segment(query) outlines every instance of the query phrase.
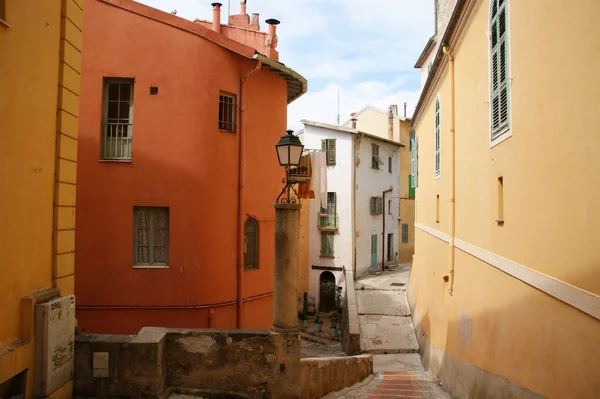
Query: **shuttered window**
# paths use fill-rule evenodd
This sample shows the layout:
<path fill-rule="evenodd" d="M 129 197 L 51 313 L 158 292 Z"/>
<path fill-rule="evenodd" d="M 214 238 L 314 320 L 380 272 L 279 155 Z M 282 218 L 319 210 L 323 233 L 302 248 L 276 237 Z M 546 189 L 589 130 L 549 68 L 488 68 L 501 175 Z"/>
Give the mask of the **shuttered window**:
<path fill-rule="evenodd" d="M 416 139 L 416 135 L 414 131 L 410 131 L 410 142 L 411 164 L 411 173 L 409 181 L 409 197 L 414 199 L 415 195 L 415 189 L 417 186 L 417 156 Z"/>
<path fill-rule="evenodd" d="M 409 233 L 408 226 L 409 228 L 408 224 L 402 224 L 402 243 L 408 243 L 408 235 Z"/>
<path fill-rule="evenodd" d="M 334 256 L 334 233 L 332 232 L 322 232 L 321 235 L 321 248 L 320 255 L 323 256 L 330 257 Z"/>
<path fill-rule="evenodd" d="M 373 215 L 378 215 L 382 213 L 383 203 L 383 199 L 380 197 L 371 197 L 370 200 L 370 213 Z"/>
<path fill-rule="evenodd" d="M 510 119 L 509 110 L 510 92 L 508 70 L 509 39 L 508 26 L 508 0 L 491 0 L 490 25 L 490 65 L 491 69 L 490 73 L 491 81 L 491 137 L 492 139 L 509 130 Z"/>
<path fill-rule="evenodd" d="M 168 266 L 169 230 L 169 208 L 157 207 L 134 207 L 134 266 Z"/>
<path fill-rule="evenodd" d="M 244 229 L 244 266 L 245 270 L 255 270 L 259 269 L 258 225 L 258 221 L 253 218 L 248 218 L 245 224 Z"/>
<path fill-rule="evenodd" d="M 322 142 L 322 150 L 326 151 L 326 162 L 328 166 L 335 165 L 336 165 L 336 139 L 323 139 Z"/>
<path fill-rule="evenodd" d="M 379 166 L 384 164 L 382 160 L 380 159 L 379 154 L 379 145 L 375 144 L 372 144 L 372 169 L 379 169 Z"/>
<path fill-rule="evenodd" d="M 440 175 L 441 158 L 440 157 L 440 103 L 439 98 L 437 96 L 435 106 L 435 175 L 436 177 Z"/>

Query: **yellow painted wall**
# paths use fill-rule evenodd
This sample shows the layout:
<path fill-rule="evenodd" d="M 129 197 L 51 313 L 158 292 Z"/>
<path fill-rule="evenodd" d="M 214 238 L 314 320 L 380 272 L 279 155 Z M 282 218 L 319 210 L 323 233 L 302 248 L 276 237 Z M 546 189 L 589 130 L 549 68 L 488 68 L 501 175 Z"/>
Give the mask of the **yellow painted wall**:
<path fill-rule="evenodd" d="M 456 238 L 561 281 L 587 291 L 590 303 L 600 304 L 600 248 L 596 243 L 600 226 L 600 207 L 598 203 L 600 166 L 596 155 L 600 140 L 595 128 L 600 84 L 597 74 L 600 64 L 598 16 L 600 12 L 600 3 L 595 0 L 582 0 L 577 2 L 532 0 L 510 3 L 511 137 L 491 149 L 489 140 L 488 17 L 489 1 L 478 1 L 454 52 L 456 97 Z M 417 228 L 416 249 L 410 283 L 419 318 L 433 345 L 448 354 L 549 398 L 595 398 L 600 390 L 600 320 L 577 309 L 501 271 L 463 251 L 456 249 L 454 296 L 450 296 L 442 277 L 448 274 L 448 244 Z M 415 125 L 419 142 L 419 185 L 417 193 L 417 223 L 449 234 L 449 78 L 447 66 Z M 434 178 L 434 106 L 437 93 L 441 104 L 441 177 Z M 504 225 L 496 224 L 498 203 L 497 178 L 504 178 Z M 436 195 L 440 196 L 440 222 L 435 221 Z M 472 326 L 472 333 L 466 338 L 463 333 L 465 323 Z M 544 18 L 530 19 L 541 10 Z"/>
<path fill-rule="evenodd" d="M 0 24 L 0 115 L 2 131 L 0 135 L 0 187 L 3 194 L 0 198 L 0 315 L 0 383 L 29 368 L 27 398 L 33 397 L 34 346 L 32 342 L 33 316 L 32 306 L 37 299 L 21 300 L 25 297 L 39 295 L 40 291 L 55 288 L 63 295 L 73 294 L 74 276 L 73 268 L 78 98 L 79 93 L 83 0 L 70 0 L 37 2 L 16 0 L 6 0 L 6 24 Z"/>

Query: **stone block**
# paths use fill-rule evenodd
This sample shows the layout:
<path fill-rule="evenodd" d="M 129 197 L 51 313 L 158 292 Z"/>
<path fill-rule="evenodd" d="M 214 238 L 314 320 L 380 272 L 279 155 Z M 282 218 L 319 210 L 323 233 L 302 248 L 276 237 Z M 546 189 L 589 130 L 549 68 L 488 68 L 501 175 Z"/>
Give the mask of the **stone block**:
<path fill-rule="evenodd" d="M 82 50 L 82 32 L 72 21 L 65 17 L 62 17 L 62 27 L 61 31 L 63 39 L 71 43 L 74 47 L 80 51 Z"/>
<path fill-rule="evenodd" d="M 77 140 L 78 136 L 78 118 L 62 110 L 58 111 L 58 124 L 57 129 L 60 134 L 70 137 L 73 139 Z"/>
<path fill-rule="evenodd" d="M 60 254 L 73 252 L 75 248 L 75 230 L 65 230 L 63 231 L 55 231 L 55 254 Z"/>
<path fill-rule="evenodd" d="M 75 207 L 55 207 L 54 211 L 55 223 L 56 223 L 55 228 L 58 230 L 71 230 L 75 229 Z"/>
<path fill-rule="evenodd" d="M 75 162 L 63 159 L 59 159 L 57 168 L 56 173 L 56 180 L 60 182 L 76 184 L 77 170 L 77 163 Z"/>
<path fill-rule="evenodd" d="M 61 43 L 61 60 L 77 72 L 81 73 L 82 57 L 81 50 L 76 48 L 72 44 L 67 41 L 63 40 Z"/>
<path fill-rule="evenodd" d="M 56 280 L 57 279 L 69 276 L 74 274 L 74 252 L 69 253 L 56 255 L 55 256 L 53 276 Z"/>
<path fill-rule="evenodd" d="M 83 29 L 83 10 L 79 6 L 79 5 L 72 0 L 63 0 L 62 11 L 62 15 L 69 19 L 81 32 Z"/>
<path fill-rule="evenodd" d="M 74 275 L 69 275 L 71 276 L 67 276 L 54 279 L 54 286 L 60 291 L 61 295 L 73 295 L 74 293 Z"/>
<path fill-rule="evenodd" d="M 72 184 L 57 182 L 55 192 L 55 205 L 66 206 L 70 206 L 75 207 L 76 203 L 76 185 Z"/>
<path fill-rule="evenodd" d="M 62 86 L 59 90 L 59 109 L 66 111 L 74 116 L 79 116 L 79 95 L 75 94 Z"/>
<path fill-rule="evenodd" d="M 58 157 L 62 159 L 69 160 L 75 162 L 77 161 L 77 140 L 73 138 L 63 134 L 59 133 L 57 137 L 58 143 Z"/>

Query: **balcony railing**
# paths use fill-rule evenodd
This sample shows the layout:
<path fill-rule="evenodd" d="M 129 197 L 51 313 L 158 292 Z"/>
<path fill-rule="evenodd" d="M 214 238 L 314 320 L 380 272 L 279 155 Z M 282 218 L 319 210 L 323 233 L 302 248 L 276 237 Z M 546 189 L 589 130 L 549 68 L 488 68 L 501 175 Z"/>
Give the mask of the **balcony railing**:
<path fill-rule="evenodd" d="M 101 159 L 104 160 L 114 160 L 127 161 L 131 160 L 132 148 L 132 124 L 122 123 L 103 123 Z"/>
<path fill-rule="evenodd" d="M 339 227 L 339 214 L 335 213 L 336 214 L 319 214 L 318 221 L 318 228 L 321 230 L 337 230 Z"/>
<path fill-rule="evenodd" d="M 305 154 L 307 155 L 302 156 L 300 164 L 296 167 L 290 167 L 290 177 L 291 178 L 299 182 L 305 181 L 309 181 L 311 177 L 311 167 L 310 154 Z"/>

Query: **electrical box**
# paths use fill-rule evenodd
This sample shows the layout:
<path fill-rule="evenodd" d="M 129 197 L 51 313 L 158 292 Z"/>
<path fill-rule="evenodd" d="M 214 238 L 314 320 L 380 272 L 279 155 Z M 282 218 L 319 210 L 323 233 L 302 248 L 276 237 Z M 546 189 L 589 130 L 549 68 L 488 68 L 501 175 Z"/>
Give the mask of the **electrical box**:
<path fill-rule="evenodd" d="M 35 384 L 34 395 L 45 397 L 50 395 L 73 378 L 74 364 L 74 351 L 75 339 L 74 335 L 75 321 L 75 296 L 71 295 L 54 299 L 36 305 L 35 335 L 36 351 Z"/>

